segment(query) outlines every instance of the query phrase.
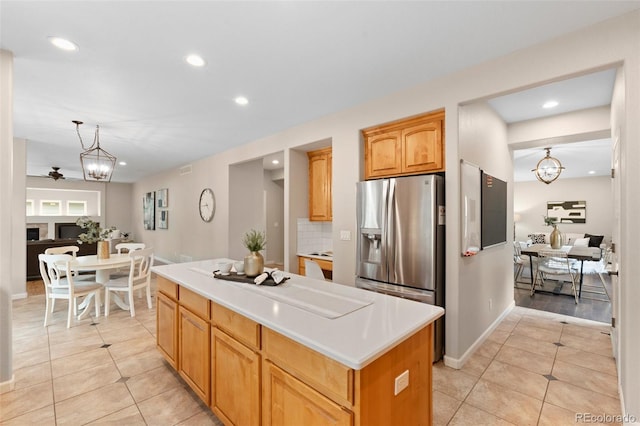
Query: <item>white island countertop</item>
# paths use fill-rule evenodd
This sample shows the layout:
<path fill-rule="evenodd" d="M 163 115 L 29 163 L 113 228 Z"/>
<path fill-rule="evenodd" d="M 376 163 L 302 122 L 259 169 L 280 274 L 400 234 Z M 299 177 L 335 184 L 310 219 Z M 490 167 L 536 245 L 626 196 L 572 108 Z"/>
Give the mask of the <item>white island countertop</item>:
<path fill-rule="evenodd" d="M 368 291 L 344 285 L 312 279 L 291 273 L 285 273 L 290 279 L 278 286 L 272 287 L 227 281 L 214 278 L 212 272 L 216 269 L 215 264 L 220 261 L 232 261 L 228 258 L 154 266 L 153 272 L 261 324 L 349 367 L 360 370 L 390 349 L 444 314 L 444 308 Z"/>

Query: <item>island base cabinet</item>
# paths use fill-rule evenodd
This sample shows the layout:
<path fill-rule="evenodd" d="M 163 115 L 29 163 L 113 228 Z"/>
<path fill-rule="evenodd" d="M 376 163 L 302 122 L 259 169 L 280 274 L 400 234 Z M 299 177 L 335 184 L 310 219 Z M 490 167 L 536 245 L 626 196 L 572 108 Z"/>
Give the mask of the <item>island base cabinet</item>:
<path fill-rule="evenodd" d="M 175 369 L 177 369 L 178 345 L 178 335 L 177 331 L 178 317 L 178 304 L 162 293 L 157 293 L 157 346 L 169 364 Z"/>
<path fill-rule="evenodd" d="M 353 413 L 337 404 L 268 361 L 264 361 L 263 366 L 263 426 L 289 426 L 312 425 L 335 425 L 348 426 L 354 424 Z"/>
<path fill-rule="evenodd" d="M 210 328 L 209 323 L 181 306 L 179 306 L 179 354 L 178 371 L 181 376 L 189 385 L 196 394 L 208 405 L 210 401 L 210 384 L 211 380 L 210 371 Z"/>
<path fill-rule="evenodd" d="M 260 425 L 260 355 L 213 326 L 211 334 L 212 348 L 212 373 L 211 407 L 214 412 L 226 425 Z"/>

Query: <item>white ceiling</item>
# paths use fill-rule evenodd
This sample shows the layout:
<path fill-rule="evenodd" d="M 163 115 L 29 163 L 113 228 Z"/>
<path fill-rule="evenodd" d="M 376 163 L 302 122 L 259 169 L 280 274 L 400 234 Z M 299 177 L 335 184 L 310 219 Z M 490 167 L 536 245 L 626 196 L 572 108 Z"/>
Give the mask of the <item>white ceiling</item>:
<path fill-rule="evenodd" d="M 507 123 L 511 123 L 541 118 L 584 109 L 610 105 L 612 98 L 616 72 L 615 67 L 606 70 L 555 82 L 491 99 L 488 102 Z M 551 155 L 560 160 L 565 169 L 561 174 L 560 179 L 610 175 L 611 165 L 611 139 L 600 139 L 569 143 L 544 145 L 551 148 Z M 546 154 L 544 147 L 514 150 L 514 178 L 516 182 L 537 180 L 532 170 Z M 550 99 L 558 102 L 557 107 L 546 109 L 541 106 Z"/>
<path fill-rule="evenodd" d="M 292 1 L 288 2 L 148 1 L 1 1 L 0 6 L 0 46 L 14 53 L 14 136 L 27 139 L 27 174 L 44 175 L 56 164 L 67 177 L 82 177 L 79 162 L 80 147 L 72 120 L 85 121 L 81 130 L 85 139 L 91 139 L 96 125 L 100 125 L 102 147 L 128 164 L 115 169 L 113 181 L 128 182 L 205 157 L 297 125 L 549 39 L 638 8 L 639 1 L 560 1 L 350 2 Z M 80 46 L 77 52 L 64 52 L 48 44 L 48 36 L 66 37 Z M 208 66 L 197 69 L 186 64 L 183 57 L 194 52 L 204 56 Z M 245 108 L 232 102 L 237 95 L 246 96 L 250 102 Z"/>

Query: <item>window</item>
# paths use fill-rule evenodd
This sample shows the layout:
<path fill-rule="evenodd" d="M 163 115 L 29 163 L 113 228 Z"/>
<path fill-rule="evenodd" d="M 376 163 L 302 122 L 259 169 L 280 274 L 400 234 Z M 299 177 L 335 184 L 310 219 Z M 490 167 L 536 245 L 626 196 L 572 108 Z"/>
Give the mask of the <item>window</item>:
<path fill-rule="evenodd" d="M 67 215 L 72 216 L 82 216 L 87 215 L 87 201 L 67 201 Z"/>
<path fill-rule="evenodd" d="M 52 216 L 61 215 L 61 205 L 60 201 L 54 200 L 42 200 L 40 203 L 40 214 L 44 216 Z"/>
<path fill-rule="evenodd" d="M 35 214 L 34 209 L 34 201 L 32 200 L 26 200 L 26 215 L 28 216 L 32 216 Z"/>

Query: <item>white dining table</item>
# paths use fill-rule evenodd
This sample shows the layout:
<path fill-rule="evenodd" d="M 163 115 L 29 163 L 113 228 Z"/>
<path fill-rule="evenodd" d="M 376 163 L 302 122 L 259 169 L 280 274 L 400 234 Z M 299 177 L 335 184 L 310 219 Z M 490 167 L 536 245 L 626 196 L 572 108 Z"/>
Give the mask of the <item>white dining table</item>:
<path fill-rule="evenodd" d="M 92 271 L 96 271 L 96 282 L 103 284 L 107 283 L 109 281 L 111 271 L 123 267 L 130 266 L 131 258 L 128 253 L 124 254 L 110 254 L 110 258 L 98 258 L 97 255 L 78 256 L 70 265 L 72 270 L 81 272 Z M 117 294 L 113 294 L 112 297 L 116 304 L 123 310 L 129 310 L 128 306 Z"/>

